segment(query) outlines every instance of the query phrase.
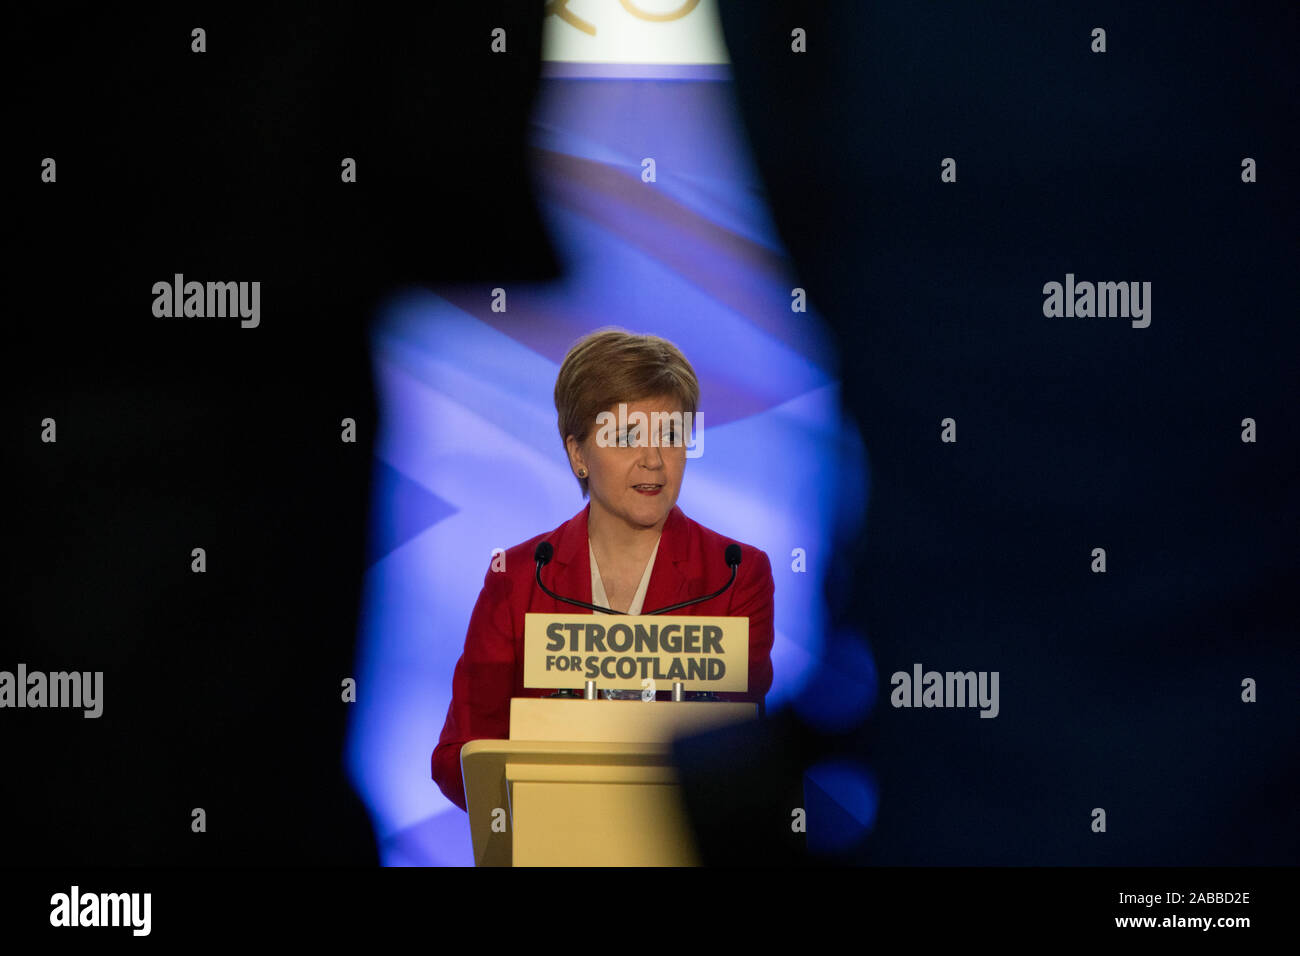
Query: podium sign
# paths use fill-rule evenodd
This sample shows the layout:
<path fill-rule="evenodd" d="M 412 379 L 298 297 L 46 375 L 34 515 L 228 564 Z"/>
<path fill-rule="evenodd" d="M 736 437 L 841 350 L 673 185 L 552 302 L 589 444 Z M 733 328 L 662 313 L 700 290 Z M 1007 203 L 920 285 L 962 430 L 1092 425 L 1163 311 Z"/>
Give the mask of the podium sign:
<path fill-rule="evenodd" d="M 679 680 L 688 691 L 739 692 L 748 691 L 749 649 L 749 618 L 650 615 L 556 614 L 530 612 L 525 615 L 524 687 L 532 688 L 581 689 L 592 679 L 600 689 L 645 690 L 651 687 L 667 691 Z"/>

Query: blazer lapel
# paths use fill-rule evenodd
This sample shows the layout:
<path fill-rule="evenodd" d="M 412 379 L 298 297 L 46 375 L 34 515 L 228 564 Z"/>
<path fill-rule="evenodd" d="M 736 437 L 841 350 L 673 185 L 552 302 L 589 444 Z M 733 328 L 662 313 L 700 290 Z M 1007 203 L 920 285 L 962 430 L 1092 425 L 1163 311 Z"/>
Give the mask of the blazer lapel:
<path fill-rule="evenodd" d="M 662 531 L 642 610 L 648 612 L 677 603 L 691 596 L 687 592 L 688 579 L 682 568 L 690 559 L 690 537 L 686 517 L 675 504 L 666 520 Z"/>
<path fill-rule="evenodd" d="M 688 576 L 684 573 L 691 559 L 691 541 L 687 519 L 678 507 L 674 506 L 664 524 L 643 607 L 643 611 L 650 611 L 677 603 L 690 597 Z M 586 508 L 563 525 L 550 540 L 555 550 L 554 558 L 542 571 L 543 580 L 551 590 L 561 595 L 592 603 L 591 570 L 588 536 L 589 502 Z M 543 594 L 540 598 L 556 613 L 576 611 L 575 607 L 554 600 Z"/>
<path fill-rule="evenodd" d="M 588 539 L 588 515 L 590 507 L 589 502 L 586 508 L 563 525 L 557 534 L 550 539 L 555 551 L 551 564 L 542 573 L 543 580 L 551 590 L 558 594 L 592 604 L 591 573 Z M 582 610 L 542 595 L 543 599 L 553 606 L 550 613 L 564 613 Z"/>

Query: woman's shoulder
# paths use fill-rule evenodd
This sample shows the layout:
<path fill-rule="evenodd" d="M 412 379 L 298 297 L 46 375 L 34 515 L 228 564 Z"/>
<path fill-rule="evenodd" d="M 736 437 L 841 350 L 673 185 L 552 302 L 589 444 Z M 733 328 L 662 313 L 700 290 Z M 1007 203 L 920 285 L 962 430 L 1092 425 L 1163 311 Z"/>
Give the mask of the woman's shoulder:
<path fill-rule="evenodd" d="M 538 547 L 545 542 L 551 546 L 551 553 L 548 562 L 558 559 L 563 563 L 572 559 L 579 544 L 586 549 L 586 523 L 587 509 L 580 512 L 549 531 L 543 532 L 504 550 L 506 570 L 523 568 L 530 576 L 536 563 Z"/>
<path fill-rule="evenodd" d="M 736 537 L 721 533 L 691 518 L 675 506 L 674 511 L 680 515 L 682 529 L 686 536 L 693 541 L 694 547 L 690 550 L 698 550 L 705 555 L 724 554 L 729 545 L 737 545 L 741 551 L 741 570 L 752 570 L 771 565 L 768 556 L 763 550 Z"/>
<path fill-rule="evenodd" d="M 741 572 L 750 572 L 770 566 L 768 555 L 761 549 L 736 537 L 719 532 L 691 518 L 675 505 L 665 526 L 674 560 L 719 556 L 725 556 L 728 546 L 735 544 L 741 551 Z M 587 507 L 555 528 L 535 535 L 505 550 L 505 571 L 531 576 L 536 565 L 538 548 L 544 543 L 550 544 L 550 560 L 563 565 L 585 555 L 587 543 Z"/>

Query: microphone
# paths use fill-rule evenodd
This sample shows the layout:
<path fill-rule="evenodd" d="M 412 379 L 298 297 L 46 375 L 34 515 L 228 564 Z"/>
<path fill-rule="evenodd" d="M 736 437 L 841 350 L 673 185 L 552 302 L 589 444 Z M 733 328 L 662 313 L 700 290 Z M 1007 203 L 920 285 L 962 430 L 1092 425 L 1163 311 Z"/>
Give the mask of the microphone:
<path fill-rule="evenodd" d="M 719 596 L 731 587 L 737 577 L 737 570 L 742 558 L 742 552 L 740 546 L 735 543 L 730 543 L 724 551 L 724 559 L 731 569 L 731 576 L 727 583 L 719 590 L 711 594 L 665 607 L 654 611 L 643 613 L 654 614 L 660 614 L 707 601 Z M 698 701 L 715 701 L 719 699 L 713 693 L 704 692 L 695 696 Z M 760 717 L 763 713 L 763 700 L 758 703 Z"/>
<path fill-rule="evenodd" d="M 573 599 L 562 597 L 545 586 L 541 579 L 542 568 L 552 560 L 554 553 L 554 547 L 547 541 L 541 541 L 535 549 L 534 558 L 536 565 L 536 581 L 541 590 L 549 596 L 558 601 L 601 613 L 614 614 L 618 613 L 611 609 Z"/>
<path fill-rule="evenodd" d="M 541 541 L 534 551 L 534 559 L 536 563 L 536 582 L 543 592 L 557 601 L 601 613 L 618 614 L 612 609 L 558 595 L 545 586 L 541 579 L 542 568 L 552 560 L 554 553 L 553 545 L 546 541 Z M 642 613 L 648 615 L 660 614 L 712 600 L 727 591 L 733 584 L 737 575 L 737 570 L 742 558 L 742 552 L 739 544 L 731 543 L 725 548 L 724 559 L 731 570 L 731 577 L 722 588 L 710 594 L 685 601 L 652 611 Z"/>
<path fill-rule="evenodd" d="M 742 558 L 742 552 L 740 546 L 733 542 L 726 547 L 723 558 L 731 569 L 731 576 L 727 583 L 720 589 L 710 594 L 644 613 L 649 615 L 660 614 L 711 600 L 721 595 L 731 587 L 737 577 L 737 570 Z"/>

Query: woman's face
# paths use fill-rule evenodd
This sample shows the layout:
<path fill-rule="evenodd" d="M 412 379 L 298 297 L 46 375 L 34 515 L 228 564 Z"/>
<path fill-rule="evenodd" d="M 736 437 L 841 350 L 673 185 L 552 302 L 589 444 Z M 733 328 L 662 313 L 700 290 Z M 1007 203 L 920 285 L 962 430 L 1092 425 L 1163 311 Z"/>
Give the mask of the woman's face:
<path fill-rule="evenodd" d="M 581 445 L 571 436 L 567 444 L 574 473 L 586 468 L 589 494 L 594 508 L 598 507 L 634 527 L 649 528 L 660 526 L 676 503 L 681 486 L 686 458 L 685 436 L 681 434 L 683 424 L 680 405 L 667 395 L 626 403 L 626 429 L 620 428 L 618 406 L 608 409 Z M 673 412 L 680 413 L 675 423 L 663 416 Z M 658 442 L 652 441 L 652 432 L 658 431 Z M 638 412 L 643 413 L 646 419 L 641 422 Z M 655 412 L 662 416 L 656 423 Z"/>

